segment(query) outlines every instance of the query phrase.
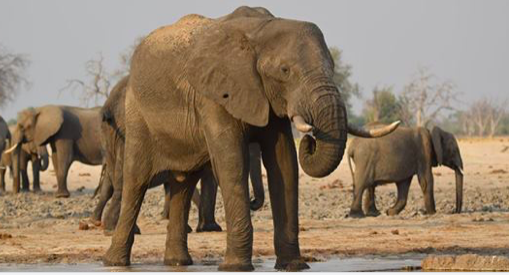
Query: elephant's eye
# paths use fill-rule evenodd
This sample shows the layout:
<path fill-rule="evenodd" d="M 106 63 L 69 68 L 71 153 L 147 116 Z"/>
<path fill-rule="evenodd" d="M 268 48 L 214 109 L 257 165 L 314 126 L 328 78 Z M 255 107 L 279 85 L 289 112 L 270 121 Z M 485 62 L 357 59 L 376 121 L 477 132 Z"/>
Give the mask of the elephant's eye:
<path fill-rule="evenodd" d="M 287 66 L 283 66 L 282 65 L 281 70 L 283 74 L 288 74 L 290 71 L 288 67 Z"/>

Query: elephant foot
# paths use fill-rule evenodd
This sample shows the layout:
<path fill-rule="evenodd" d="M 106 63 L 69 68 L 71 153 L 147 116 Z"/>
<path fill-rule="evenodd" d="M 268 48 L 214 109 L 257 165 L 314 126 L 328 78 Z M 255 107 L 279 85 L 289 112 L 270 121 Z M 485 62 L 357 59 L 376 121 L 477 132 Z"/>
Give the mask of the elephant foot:
<path fill-rule="evenodd" d="M 95 217 L 90 217 L 89 220 L 89 222 L 95 226 L 99 227 L 99 226 L 103 225 L 102 224 L 101 220 L 96 219 Z"/>
<path fill-rule="evenodd" d="M 430 210 L 426 210 L 425 214 L 427 215 L 431 215 L 436 214 L 436 210 L 434 209 L 428 209 Z"/>
<path fill-rule="evenodd" d="M 363 212 L 361 211 L 363 210 L 351 210 L 348 215 L 347 217 L 352 218 L 364 218 L 365 216 Z"/>
<path fill-rule="evenodd" d="M 214 221 L 215 222 L 205 223 L 203 224 L 199 223 L 196 229 L 196 232 L 221 232 L 222 230 L 221 226 Z"/>
<path fill-rule="evenodd" d="M 221 263 L 218 268 L 219 271 L 253 271 L 254 269 L 254 267 L 250 261 L 245 263 L 233 263 L 226 261 L 222 263 Z"/>
<path fill-rule="evenodd" d="M 164 265 L 173 266 L 185 266 L 192 265 L 193 263 L 193 261 L 189 253 L 179 253 L 183 255 L 177 256 L 171 256 L 165 257 L 164 261 Z"/>
<path fill-rule="evenodd" d="M 103 264 L 106 266 L 129 266 L 130 264 L 130 256 L 125 250 L 121 249 L 116 249 L 112 247 L 110 247 L 106 253 L 103 258 Z"/>
<path fill-rule="evenodd" d="M 372 210 L 374 209 L 370 209 L 366 214 L 366 216 L 375 217 L 379 216 L 380 215 L 381 215 L 380 211 L 379 211 L 376 209 Z"/>
<path fill-rule="evenodd" d="M 70 196 L 70 194 L 68 190 L 60 190 L 55 194 L 56 198 L 69 198 Z"/>
<path fill-rule="evenodd" d="M 309 266 L 303 259 L 299 258 L 300 259 L 286 260 L 278 259 L 277 258 L 276 263 L 274 268 L 277 270 L 284 270 L 290 272 L 294 272 L 303 270 L 311 268 Z"/>
<path fill-rule="evenodd" d="M 34 188 L 33 192 L 36 193 L 40 194 L 41 193 L 43 192 L 41 188 L 40 187 L 38 188 Z"/>
<path fill-rule="evenodd" d="M 106 226 L 103 232 L 105 236 L 112 236 L 115 231 L 115 228 L 108 228 Z M 134 234 L 137 235 L 141 235 L 141 231 L 139 227 L 136 225 L 135 224 L 134 230 Z"/>

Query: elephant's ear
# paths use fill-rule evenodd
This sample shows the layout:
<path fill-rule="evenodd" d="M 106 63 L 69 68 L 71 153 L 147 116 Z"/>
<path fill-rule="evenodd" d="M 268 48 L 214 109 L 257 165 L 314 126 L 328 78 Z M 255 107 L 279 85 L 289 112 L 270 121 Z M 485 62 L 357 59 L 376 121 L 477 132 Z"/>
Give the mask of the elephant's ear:
<path fill-rule="evenodd" d="M 48 139 L 57 133 L 60 129 L 64 119 L 63 115 L 63 111 L 58 107 L 54 106 L 49 106 L 47 107 L 43 107 L 38 110 L 36 114 L 36 119 L 34 135 L 34 142 L 39 146 L 47 143 Z"/>
<path fill-rule="evenodd" d="M 433 147 L 435 152 L 436 158 L 438 165 L 442 165 L 443 163 L 443 155 L 442 136 L 442 130 L 438 127 L 433 127 L 431 134 Z"/>
<path fill-rule="evenodd" d="M 261 127 L 267 125 L 269 113 L 269 103 L 265 95 L 261 78 L 256 69 L 257 59 L 256 53 L 246 37 L 241 31 L 223 29 L 219 23 L 207 30 L 196 40 L 186 66 L 186 72 L 190 85 L 198 92 L 224 107 L 232 116 L 249 124 Z"/>

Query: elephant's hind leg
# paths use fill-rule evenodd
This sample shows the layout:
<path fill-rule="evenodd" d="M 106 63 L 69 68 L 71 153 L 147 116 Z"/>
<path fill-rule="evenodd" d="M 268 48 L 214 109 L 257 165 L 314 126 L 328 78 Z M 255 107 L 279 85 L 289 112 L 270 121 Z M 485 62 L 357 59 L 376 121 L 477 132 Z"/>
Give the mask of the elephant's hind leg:
<path fill-rule="evenodd" d="M 169 220 L 167 228 L 166 251 L 165 249 L 164 263 L 165 265 L 176 266 L 191 265 L 193 262 L 188 250 L 187 240 L 188 230 L 188 224 L 189 212 L 191 204 L 191 200 L 199 177 L 195 174 L 190 176 L 183 183 L 172 181 L 170 181 L 170 202 Z"/>
<path fill-rule="evenodd" d="M 397 200 L 395 204 L 387 211 L 387 215 L 392 216 L 399 214 L 405 207 L 407 202 L 408 194 L 412 178 L 408 178 L 410 179 L 403 180 L 396 183 L 398 192 L 397 196 Z"/>
<path fill-rule="evenodd" d="M 101 224 L 102 216 L 104 209 L 105 208 L 107 203 L 110 199 L 112 196 L 114 191 L 112 183 L 110 178 L 107 172 L 105 172 L 102 177 L 101 180 L 99 194 L 99 201 L 95 208 L 92 216 L 91 219 L 92 222 L 97 225 Z M 102 168 L 105 169 L 109 169 L 107 168 Z"/>
<path fill-rule="evenodd" d="M 113 234 L 111 245 L 103 259 L 103 263 L 108 266 L 125 266 L 130 265 L 130 261 L 131 251 L 134 240 L 136 225 L 136 221 L 139 214 L 146 191 L 152 178 L 151 170 L 152 168 L 150 159 L 145 160 L 145 165 L 139 165 L 139 156 L 143 156 L 143 149 L 136 146 L 131 146 L 131 151 L 129 155 L 127 153 L 128 148 L 126 143 L 126 158 L 124 159 L 123 178 L 124 179 L 121 196 L 121 203 L 120 214 L 118 219 L 118 223 Z"/>
<path fill-rule="evenodd" d="M 380 215 L 381 214 L 377 208 L 376 207 L 375 187 L 375 185 L 371 186 L 367 189 L 367 195 L 364 200 L 364 209 L 366 212 L 366 216 L 368 216 L 375 217 Z"/>
<path fill-rule="evenodd" d="M 366 172 L 360 170 L 362 169 L 357 169 L 354 176 L 355 180 L 354 181 L 353 195 L 353 199 L 350 211 L 348 216 L 352 218 L 360 218 L 364 217 L 364 213 L 362 209 L 362 202 L 363 194 L 366 188 L 374 184 L 368 180 L 368 176 Z M 358 167 L 361 165 L 357 166 Z"/>
<path fill-rule="evenodd" d="M 196 232 L 219 232 L 223 230 L 217 223 L 215 219 L 215 211 L 217 192 L 218 187 L 213 174 L 209 166 L 203 170 L 203 174 L 201 180 L 201 194 L 199 198 L 199 202 L 198 206 L 199 210 L 199 222 L 197 227 Z"/>

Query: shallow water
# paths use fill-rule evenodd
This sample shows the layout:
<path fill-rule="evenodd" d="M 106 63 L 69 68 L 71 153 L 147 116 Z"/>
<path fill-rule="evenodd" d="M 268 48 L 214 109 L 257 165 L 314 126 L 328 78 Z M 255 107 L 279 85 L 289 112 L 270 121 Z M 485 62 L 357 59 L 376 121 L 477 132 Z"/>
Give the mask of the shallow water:
<path fill-rule="evenodd" d="M 191 266 L 179 267 L 172 267 L 161 264 L 133 264 L 128 267 L 106 267 L 99 263 L 61 264 L 0 264 L 0 271 L 17 271 L 28 272 L 32 271 L 51 272 L 85 272 L 132 271 L 173 272 L 177 271 L 190 272 L 212 272 L 217 271 L 217 262 L 201 262 Z M 310 267 L 307 271 L 319 272 L 346 271 L 395 271 L 410 267 L 420 267 L 422 257 L 417 256 L 409 258 L 383 257 L 363 258 L 355 258 L 331 259 L 324 262 L 315 262 L 309 263 Z M 275 260 L 266 260 L 253 263 L 256 271 L 260 272 L 267 271 L 274 271 Z"/>

